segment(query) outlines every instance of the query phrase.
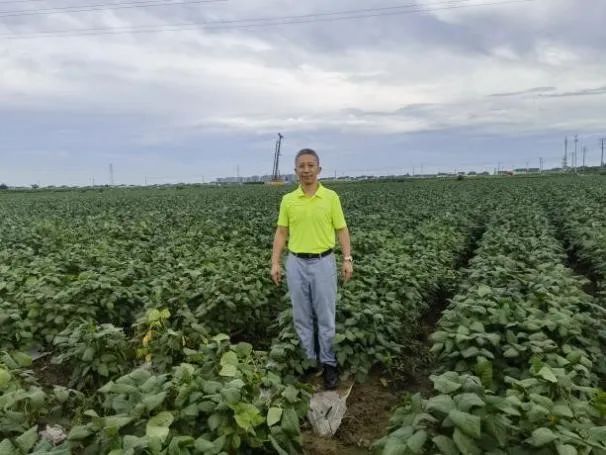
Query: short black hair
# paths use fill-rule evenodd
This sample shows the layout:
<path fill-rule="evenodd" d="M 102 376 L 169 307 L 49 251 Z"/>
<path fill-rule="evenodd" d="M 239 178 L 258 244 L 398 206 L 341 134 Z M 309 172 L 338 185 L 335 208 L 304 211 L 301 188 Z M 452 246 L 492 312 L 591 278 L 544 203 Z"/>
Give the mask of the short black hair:
<path fill-rule="evenodd" d="M 320 161 L 319 156 L 316 151 L 310 148 L 305 148 L 300 150 L 297 154 L 295 158 L 295 166 L 299 157 L 303 156 L 304 155 L 309 155 L 314 156 L 316 160 L 318 165 L 320 165 Z"/>

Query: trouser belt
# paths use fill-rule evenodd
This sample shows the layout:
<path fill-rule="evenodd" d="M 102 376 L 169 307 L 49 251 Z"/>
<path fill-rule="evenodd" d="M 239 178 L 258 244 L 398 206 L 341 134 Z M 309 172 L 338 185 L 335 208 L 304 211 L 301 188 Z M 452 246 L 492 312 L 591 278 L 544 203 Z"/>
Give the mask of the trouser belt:
<path fill-rule="evenodd" d="M 333 249 L 332 248 L 320 253 L 296 253 L 291 251 L 290 253 L 297 257 L 304 259 L 316 259 L 324 257 L 329 255 L 333 253 Z"/>

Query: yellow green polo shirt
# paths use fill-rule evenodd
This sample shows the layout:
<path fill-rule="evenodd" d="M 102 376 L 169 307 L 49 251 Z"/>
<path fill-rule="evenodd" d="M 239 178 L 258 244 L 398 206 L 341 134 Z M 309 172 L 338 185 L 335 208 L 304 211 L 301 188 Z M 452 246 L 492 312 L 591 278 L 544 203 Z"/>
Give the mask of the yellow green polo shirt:
<path fill-rule="evenodd" d="M 300 186 L 294 191 L 283 196 L 280 207 L 278 226 L 289 228 L 289 250 L 296 253 L 320 253 L 335 247 L 335 231 L 346 227 L 346 223 L 338 194 L 320 184 L 313 197 L 307 197 Z"/>

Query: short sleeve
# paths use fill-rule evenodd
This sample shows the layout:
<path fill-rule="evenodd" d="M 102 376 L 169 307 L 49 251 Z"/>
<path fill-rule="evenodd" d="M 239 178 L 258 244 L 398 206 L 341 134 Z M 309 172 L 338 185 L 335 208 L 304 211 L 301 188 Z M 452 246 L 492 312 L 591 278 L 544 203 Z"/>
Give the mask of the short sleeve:
<path fill-rule="evenodd" d="M 332 207 L 332 222 L 335 230 L 339 230 L 344 228 L 347 226 L 340 201 L 340 199 L 337 194 L 333 200 Z"/>
<path fill-rule="evenodd" d="M 287 207 L 286 199 L 287 198 L 283 197 L 280 205 L 278 221 L 277 224 L 278 226 L 287 227 L 289 226 L 289 221 Z"/>

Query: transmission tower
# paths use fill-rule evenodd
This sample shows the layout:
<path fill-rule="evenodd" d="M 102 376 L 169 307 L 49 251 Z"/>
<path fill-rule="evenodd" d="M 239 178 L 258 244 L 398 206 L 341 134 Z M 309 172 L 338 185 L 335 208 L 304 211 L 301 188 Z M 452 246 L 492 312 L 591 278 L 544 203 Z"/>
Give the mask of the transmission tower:
<path fill-rule="evenodd" d="M 280 132 L 279 134 L 278 132 L 278 139 L 276 142 L 275 148 L 273 168 L 272 175 L 272 180 L 273 182 L 277 182 L 281 180 L 280 178 L 279 167 L 279 163 L 281 144 L 283 137 Z"/>
<path fill-rule="evenodd" d="M 574 138 L 574 146 L 573 165 L 573 170 L 576 171 L 577 163 L 578 143 L 578 135 L 575 135 Z"/>

